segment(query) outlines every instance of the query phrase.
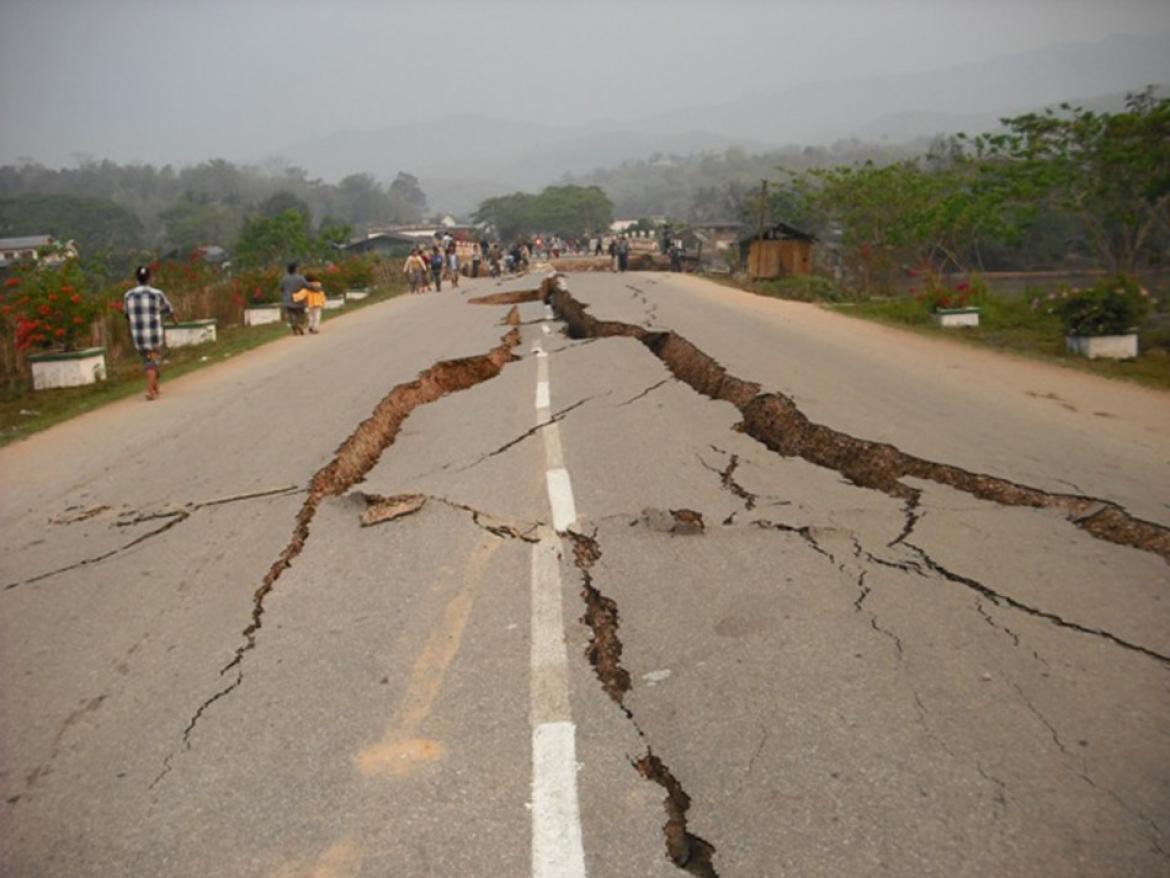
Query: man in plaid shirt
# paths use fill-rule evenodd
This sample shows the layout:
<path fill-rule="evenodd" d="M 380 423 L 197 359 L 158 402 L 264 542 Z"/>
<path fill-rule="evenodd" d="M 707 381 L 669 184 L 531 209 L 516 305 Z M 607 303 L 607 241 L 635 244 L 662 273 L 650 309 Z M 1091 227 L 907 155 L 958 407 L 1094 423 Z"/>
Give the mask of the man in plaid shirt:
<path fill-rule="evenodd" d="M 147 383 L 146 396 L 147 400 L 155 400 L 160 394 L 158 380 L 161 352 L 165 339 L 162 318 L 167 315 L 175 322 L 174 311 L 164 292 L 148 285 L 152 274 L 148 266 L 140 266 L 135 273 L 139 285 L 124 294 L 124 309 L 133 342 L 143 360 Z"/>

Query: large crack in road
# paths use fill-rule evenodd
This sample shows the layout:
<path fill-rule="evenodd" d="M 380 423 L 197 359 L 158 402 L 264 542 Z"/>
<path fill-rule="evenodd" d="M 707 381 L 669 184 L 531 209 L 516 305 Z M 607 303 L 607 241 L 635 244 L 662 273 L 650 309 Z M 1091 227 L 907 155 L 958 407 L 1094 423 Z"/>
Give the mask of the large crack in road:
<path fill-rule="evenodd" d="M 858 438 L 810 420 L 789 397 L 777 392 L 761 393 L 761 385 L 736 377 L 687 339 L 672 331 L 653 331 L 624 322 L 600 320 L 587 313 L 588 307 L 574 298 L 559 277 L 545 280 L 545 295 L 572 338 L 632 337 L 641 342 L 678 378 L 704 396 L 732 403 L 743 416 L 742 431 L 774 451 L 834 470 L 854 484 L 902 499 L 912 499 L 915 489 L 900 482 L 904 478 L 916 478 L 941 484 L 972 496 L 1004 505 L 1062 510 L 1074 525 L 1098 538 L 1155 553 L 1170 563 L 1170 528 L 1134 517 L 1114 502 L 1078 494 L 1056 493 L 912 455 L 889 444 Z"/>
<path fill-rule="evenodd" d="M 513 328 L 502 337 L 499 345 L 482 355 L 438 362 L 420 374 L 415 380 L 395 386 L 340 446 L 329 463 L 315 473 L 309 483 L 308 496 L 295 518 L 295 525 L 289 543 L 273 563 L 254 594 L 250 621 L 242 633 L 243 641 L 232 658 L 219 672 L 221 677 L 236 671 L 231 681 L 204 701 L 193 714 L 182 733 L 183 747 L 191 750 L 191 737 L 197 725 L 212 705 L 238 688 L 243 682 L 243 663 L 245 655 L 256 646 L 258 634 L 262 627 L 266 599 L 284 572 L 302 552 L 310 536 L 310 524 L 325 498 L 341 495 L 363 479 L 395 440 L 403 422 L 415 408 L 494 378 L 508 363 L 518 359 L 513 352 L 521 340 L 519 330 Z M 174 752 L 164 759 L 163 770 L 151 785 L 155 787 L 169 772 Z"/>
<path fill-rule="evenodd" d="M 1080 634 L 1092 636 L 1170 666 L 1170 657 L 1101 629 L 1067 620 L 1052 612 L 1025 603 L 938 563 L 924 548 L 910 540 L 922 518 L 921 489 L 902 483 L 904 477 L 933 482 L 1003 506 L 1056 509 L 1072 524 L 1097 539 L 1149 552 L 1170 563 L 1170 528 L 1134 517 L 1117 503 L 1084 495 L 1052 492 L 911 455 L 891 445 L 858 438 L 809 420 L 789 397 L 779 393 L 762 393 L 760 385 L 733 375 L 688 340 L 671 331 L 651 330 L 618 321 L 600 320 L 587 313 L 587 306 L 572 297 L 562 277 L 553 275 L 543 284 L 545 299 L 565 323 L 569 338 L 594 340 L 617 337 L 635 338 L 664 363 L 671 374 L 705 397 L 732 403 L 744 418 L 735 428 L 777 453 L 831 469 L 855 485 L 903 500 L 904 525 L 886 548 L 905 547 L 914 557 L 893 561 L 876 556 L 851 536 L 856 561 L 867 561 L 920 576 L 934 576 L 972 591 L 977 611 L 989 625 L 1002 631 L 1019 647 L 1020 635 L 991 618 L 982 602 L 986 600 Z M 617 636 L 618 614 L 616 604 L 597 590 L 587 569 L 601 556 L 594 540 L 587 541 L 585 551 L 575 553 L 585 581 L 582 595 L 589 609 L 584 619 L 594 633 L 587 655 L 604 687 L 646 739 L 623 700 L 630 676 L 620 668 L 621 644 Z M 695 874 L 715 874 L 709 858 L 715 849 L 686 831 L 686 812 L 691 800 L 651 751 L 635 764 L 641 774 L 668 789 L 666 833 L 671 860 Z M 752 511 L 758 499 L 734 480 L 739 459 L 733 455 L 723 471 L 700 459 L 701 465 L 720 476 L 721 486 L 743 502 L 745 511 Z M 785 525 L 758 518 L 751 525 L 795 534 L 845 573 L 845 565 L 820 545 L 814 528 Z M 1105 791 L 1127 812 L 1145 822 L 1154 832 L 1153 847 L 1164 856 L 1158 825 L 1112 790 L 1100 785 L 1082 768 L 1075 771 L 1087 784 Z M 857 571 L 855 610 L 860 613 L 871 591 L 864 569 Z M 905 647 L 895 633 L 879 625 L 876 615 L 870 613 L 871 628 L 892 641 L 901 662 Z M 1006 804 L 1002 783 L 979 766 L 979 773 L 997 786 L 997 800 Z M 698 853 L 698 870 L 687 868 L 692 852 Z M 1043 720 L 1059 745 L 1055 728 Z M 723 524 L 733 524 L 734 512 Z M 925 711 L 915 691 L 915 702 Z M 578 546 L 583 538 L 572 535 Z"/>
<path fill-rule="evenodd" d="M 690 341 L 670 330 L 652 330 L 619 321 L 600 320 L 588 313 L 588 306 L 573 298 L 562 276 L 547 277 L 543 285 L 544 297 L 565 324 L 568 336 L 577 339 L 624 337 L 640 341 L 677 378 L 705 397 L 732 403 L 744 418 L 737 428 L 772 451 L 833 470 L 858 487 L 875 490 L 904 501 L 905 526 L 889 547 L 903 545 L 917 556 L 916 561 L 894 563 L 869 555 L 873 561 L 923 574 L 928 571 L 954 584 L 961 585 L 1000 606 L 1009 607 L 1078 633 L 1097 637 L 1170 666 L 1170 656 L 1101 629 L 1065 620 L 1058 614 L 1027 604 L 939 565 L 920 547 L 907 543 L 921 515 L 919 508 L 920 490 L 901 482 L 906 477 L 932 482 L 1002 506 L 1053 509 L 1063 512 L 1070 523 L 1098 539 L 1153 553 L 1170 563 L 1170 528 L 1134 517 L 1116 502 L 1082 495 L 1056 493 L 909 454 L 892 445 L 859 438 L 811 421 L 788 396 L 775 392 L 763 393 L 760 385 L 733 375 Z M 732 491 L 732 466 L 724 485 Z"/>
<path fill-rule="evenodd" d="M 590 629 L 590 639 L 586 654 L 602 687 L 630 722 L 638 735 L 646 744 L 646 752 L 630 762 L 642 777 L 662 787 L 666 794 L 662 803 L 668 819 L 663 828 L 668 858 L 680 869 L 699 878 L 719 878 L 713 863 L 716 846 L 689 831 L 687 815 L 692 801 L 681 784 L 666 765 L 653 751 L 647 736 L 624 701 L 625 694 L 631 689 L 631 677 L 621 663 L 622 645 L 618 632 L 620 624 L 616 602 L 602 593 L 594 584 L 591 570 L 603 553 L 595 537 L 570 530 L 565 534 L 572 546 L 574 563 L 581 575 L 582 583 L 581 596 L 587 609 L 580 621 Z"/>

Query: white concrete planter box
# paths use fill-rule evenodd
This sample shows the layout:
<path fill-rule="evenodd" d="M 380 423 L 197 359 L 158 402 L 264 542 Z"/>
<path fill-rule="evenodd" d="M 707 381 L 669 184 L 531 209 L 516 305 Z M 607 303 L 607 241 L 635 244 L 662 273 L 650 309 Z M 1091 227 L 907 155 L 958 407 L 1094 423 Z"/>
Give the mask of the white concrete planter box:
<path fill-rule="evenodd" d="M 932 314 L 932 318 L 937 325 L 944 328 L 961 327 L 979 327 L 980 313 L 979 308 L 956 308 L 954 309 L 936 309 Z"/>
<path fill-rule="evenodd" d="M 1069 353 L 1089 358 L 1132 359 L 1138 357 L 1138 337 L 1136 332 L 1122 335 L 1096 336 L 1066 336 L 1066 348 Z"/>
<path fill-rule="evenodd" d="M 345 292 L 345 300 L 361 300 L 366 298 L 370 295 L 368 290 L 349 290 Z"/>
<path fill-rule="evenodd" d="M 339 297 L 328 297 L 323 310 L 334 310 L 344 307 L 345 301 L 344 295 Z"/>
<path fill-rule="evenodd" d="M 216 341 L 217 337 L 217 331 L 216 320 L 212 319 L 180 322 L 175 327 L 165 327 L 165 339 L 167 347 L 175 348 L 199 345 Z"/>
<path fill-rule="evenodd" d="M 268 304 L 266 305 L 256 305 L 245 308 L 244 315 L 244 325 L 248 327 L 281 322 L 281 306 L 277 304 Z"/>
<path fill-rule="evenodd" d="M 31 368 L 34 390 L 41 390 L 88 385 L 106 379 L 105 348 L 98 347 L 69 352 L 58 352 L 28 355 L 27 360 Z"/>

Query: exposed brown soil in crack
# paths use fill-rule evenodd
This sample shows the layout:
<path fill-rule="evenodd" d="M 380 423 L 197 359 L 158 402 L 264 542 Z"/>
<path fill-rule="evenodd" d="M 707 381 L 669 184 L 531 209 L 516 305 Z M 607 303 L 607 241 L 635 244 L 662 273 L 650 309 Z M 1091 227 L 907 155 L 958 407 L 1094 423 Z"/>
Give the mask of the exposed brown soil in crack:
<path fill-rule="evenodd" d="M 630 721 L 641 738 L 646 741 L 646 736 L 624 703 L 625 694 L 631 690 L 631 675 L 621 666 L 622 644 L 617 632 L 620 624 L 617 604 L 594 587 L 591 569 L 601 557 L 601 549 L 595 537 L 569 531 L 566 537 L 571 541 L 575 565 L 581 573 L 583 585 L 581 596 L 587 609 L 580 621 L 591 629 L 591 636 L 586 654 L 602 687 Z M 681 784 L 647 745 L 646 754 L 631 762 L 642 777 L 661 786 L 666 793 L 663 803 L 668 818 L 663 828 L 668 858 L 680 869 L 702 878 L 719 878 L 712 862 L 716 849 L 711 843 L 689 832 L 686 815 L 692 801 Z M 680 510 L 689 521 L 689 515 L 698 515 L 688 510 Z"/>
<path fill-rule="evenodd" d="M 1019 610 L 1081 633 L 1100 637 L 1168 664 L 1170 658 L 1101 630 L 1072 623 L 1042 609 L 1031 607 L 942 567 L 910 540 L 921 517 L 921 491 L 900 481 L 909 477 L 934 482 L 1002 505 L 1060 510 L 1071 523 L 1097 538 L 1151 552 L 1170 562 L 1170 528 L 1135 518 L 1118 504 L 1078 494 L 1059 494 L 907 454 L 892 445 L 859 439 L 810 421 L 789 398 L 777 393 L 761 394 L 759 385 L 737 378 L 688 341 L 672 332 L 648 331 L 634 325 L 595 319 L 552 277 L 543 288 L 572 339 L 627 337 L 638 339 L 663 361 L 670 373 L 709 398 L 731 402 L 744 416 L 738 428 L 774 451 L 835 470 L 854 483 L 904 500 L 905 525 L 888 546 L 904 545 L 919 559 L 896 563 L 869 555 L 854 538 L 857 557 L 924 576 L 929 572 L 975 591 L 978 610 L 989 623 L 1002 628 L 1019 646 L 1019 636 L 989 618 L 978 598 Z M 586 585 L 582 593 L 588 610 L 583 620 L 593 632 L 588 654 L 603 687 L 634 724 L 641 738 L 646 738 L 624 702 L 630 679 L 622 667 L 616 603 L 595 588 L 590 570 L 601 554 L 595 539 L 572 534 L 575 560 Z M 667 823 L 663 827 L 670 860 L 693 875 L 714 876 L 713 846 L 688 832 L 686 814 L 692 802 L 678 781 L 650 749 L 633 763 L 641 775 L 666 790 Z M 723 486 L 741 499 L 749 511 L 757 500 L 734 480 L 739 458 L 733 457 L 720 475 Z M 755 525 L 796 533 L 836 565 L 838 560 L 818 542 L 815 530 L 759 521 Z M 856 611 L 861 612 L 871 591 L 863 569 L 857 577 Z M 876 615 L 870 614 L 871 628 L 891 639 L 901 661 L 904 646 L 896 633 L 879 626 Z"/>
<path fill-rule="evenodd" d="M 691 803 L 690 798 L 673 775 L 657 756 L 648 751 L 646 755 L 635 761 L 634 765 L 643 777 L 661 786 L 666 792 L 664 804 L 668 819 L 663 828 L 669 857 L 676 866 L 690 874 L 704 878 L 719 878 L 712 862 L 715 849 L 710 843 L 688 831 L 686 815 Z"/>
<path fill-rule="evenodd" d="M 471 298 L 467 300 L 467 304 L 484 305 L 513 305 L 530 302 L 541 301 L 544 295 L 543 289 L 514 292 L 504 292 Z"/>
<path fill-rule="evenodd" d="M 666 366 L 673 375 L 707 397 L 732 403 L 743 414 L 742 431 L 774 451 L 834 470 L 854 484 L 909 501 L 915 497 L 915 490 L 900 481 L 908 477 L 931 481 L 1001 505 L 1060 510 L 1076 526 L 1097 538 L 1155 553 L 1170 563 L 1170 528 L 1132 516 L 1115 502 L 1080 495 L 1055 493 L 911 455 L 890 444 L 858 438 L 809 420 L 791 399 L 779 393 L 760 393 L 760 385 L 730 375 L 725 368 L 684 338 L 673 332 L 652 332 L 632 324 L 599 320 L 587 313 L 587 308 L 552 279 L 545 283 L 545 291 L 572 338 L 631 337 L 643 342 Z"/>
<path fill-rule="evenodd" d="M 242 632 L 243 642 L 230 662 L 220 670 L 221 676 L 235 669 L 234 681 L 203 703 L 192 717 L 183 734 L 184 745 L 189 749 L 191 735 L 200 718 L 213 703 L 229 694 L 242 683 L 242 664 L 245 654 L 255 647 L 257 635 L 262 626 L 265 600 L 282 574 L 301 553 L 310 535 L 310 525 L 324 498 L 342 494 L 365 477 L 378 461 L 384 450 L 393 443 L 403 422 L 415 408 L 496 377 L 505 365 L 515 359 L 512 351 L 520 342 L 520 330 L 513 328 L 501 338 L 501 343 L 486 354 L 436 363 L 413 381 L 397 385 L 379 403 L 370 417 L 364 420 L 341 445 L 330 462 L 314 474 L 309 484 L 308 496 L 297 515 L 290 541 L 272 565 L 254 594 L 250 623 Z"/>
<path fill-rule="evenodd" d="M 568 536 L 572 542 L 575 563 L 582 576 L 583 585 L 581 596 L 587 609 L 580 621 L 590 629 L 591 636 L 586 655 L 605 691 L 624 711 L 623 698 L 631 687 L 630 675 L 621 665 L 622 644 L 618 635 L 619 617 L 616 602 L 604 595 L 593 585 L 591 567 L 602 556 L 595 538 L 569 531 Z"/>

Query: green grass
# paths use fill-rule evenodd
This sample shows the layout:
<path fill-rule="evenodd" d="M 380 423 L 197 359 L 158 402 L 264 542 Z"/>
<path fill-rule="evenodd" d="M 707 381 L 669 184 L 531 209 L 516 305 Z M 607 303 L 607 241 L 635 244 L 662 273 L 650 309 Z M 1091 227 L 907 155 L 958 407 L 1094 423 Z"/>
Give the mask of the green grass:
<path fill-rule="evenodd" d="M 145 380 L 140 360 L 136 357 L 125 357 L 116 363 L 107 362 L 107 380 L 93 385 L 35 392 L 25 388 L 10 390 L 0 395 L 0 447 L 66 420 L 118 400 L 145 393 Z M 288 325 L 281 323 L 254 327 L 224 326 L 217 328 L 217 342 L 168 351 L 161 375 L 161 383 L 165 394 L 166 383 L 185 374 L 225 361 L 236 355 L 289 335 Z M 323 320 L 327 321 L 370 305 L 386 301 L 402 293 L 404 289 L 396 287 L 391 289 L 375 289 L 367 299 L 347 303 L 343 310 L 323 312 Z"/>
<path fill-rule="evenodd" d="M 1026 297 L 1009 298 L 990 294 L 981 300 L 981 325 L 976 328 L 941 328 L 934 324 L 926 307 L 910 297 L 876 298 L 861 301 L 847 289 L 818 277 L 750 281 L 740 276 L 704 275 L 707 280 L 759 295 L 796 301 L 812 301 L 837 312 L 929 335 L 1011 353 L 1114 379 L 1126 380 L 1161 389 L 1170 389 L 1170 314 L 1155 315 L 1139 335 L 1139 357 L 1132 361 L 1092 360 L 1066 354 L 1063 330 L 1057 317 L 1039 309 L 1033 312 Z"/>
<path fill-rule="evenodd" d="M 1025 300 L 989 296 L 982 303 L 980 327 L 944 329 L 935 325 L 922 305 L 909 298 L 875 299 L 861 302 L 826 305 L 838 312 L 912 330 L 927 335 L 949 339 L 1024 356 L 1111 378 L 1127 380 L 1162 389 L 1170 389 L 1170 333 L 1159 331 L 1142 332 L 1139 336 L 1140 356 L 1133 361 L 1093 360 L 1066 354 L 1063 330 L 1058 317 L 1038 311 L 1033 312 Z"/>

